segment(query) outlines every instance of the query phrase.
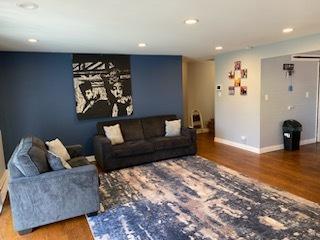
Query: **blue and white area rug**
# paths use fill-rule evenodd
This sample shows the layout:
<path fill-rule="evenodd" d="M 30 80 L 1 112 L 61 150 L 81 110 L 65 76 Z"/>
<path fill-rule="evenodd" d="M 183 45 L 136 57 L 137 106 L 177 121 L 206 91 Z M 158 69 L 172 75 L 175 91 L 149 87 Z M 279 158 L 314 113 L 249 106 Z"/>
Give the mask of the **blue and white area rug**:
<path fill-rule="evenodd" d="M 245 177 L 236 172 L 213 163 L 200 157 L 183 157 L 185 158 L 167 160 L 112 172 L 100 175 L 101 181 L 100 193 L 101 197 L 101 212 L 96 216 L 87 218 L 95 240 L 149 240 L 218 239 L 277 239 L 285 240 L 298 239 L 309 240 L 320 239 L 320 207 L 316 204 L 285 192 L 281 192 Z"/>

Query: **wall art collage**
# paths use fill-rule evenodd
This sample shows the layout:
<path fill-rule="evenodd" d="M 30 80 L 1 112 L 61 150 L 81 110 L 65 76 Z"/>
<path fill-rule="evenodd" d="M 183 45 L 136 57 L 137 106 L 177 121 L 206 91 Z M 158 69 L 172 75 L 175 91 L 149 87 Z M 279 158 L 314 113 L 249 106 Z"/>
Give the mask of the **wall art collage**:
<path fill-rule="evenodd" d="M 232 96 L 239 92 L 241 94 L 239 95 L 246 96 L 247 94 L 247 87 L 245 83 L 246 78 L 247 80 L 248 72 L 248 71 L 245 67 L 244 70 L 241 66 L 241 61 L 238 61 L 234 62 L 234 70 L 231 70 L 228 75 L 230 81 L 231 80 L 232 81 L 232 85 L 229 85 L 228 90 L 228 94 Z"/>

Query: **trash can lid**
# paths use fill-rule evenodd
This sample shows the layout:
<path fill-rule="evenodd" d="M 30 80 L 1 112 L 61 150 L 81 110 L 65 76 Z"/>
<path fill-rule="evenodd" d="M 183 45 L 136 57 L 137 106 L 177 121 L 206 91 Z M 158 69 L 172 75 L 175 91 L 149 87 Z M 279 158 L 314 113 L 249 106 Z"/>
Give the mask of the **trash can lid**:
<path fill-rule="evenodd" d="M 295 120 L 291 119 L 292 120 L 288 120 L 284 121 L 282 126 L 284 131 L 302 131 L 302 124 Z"/>

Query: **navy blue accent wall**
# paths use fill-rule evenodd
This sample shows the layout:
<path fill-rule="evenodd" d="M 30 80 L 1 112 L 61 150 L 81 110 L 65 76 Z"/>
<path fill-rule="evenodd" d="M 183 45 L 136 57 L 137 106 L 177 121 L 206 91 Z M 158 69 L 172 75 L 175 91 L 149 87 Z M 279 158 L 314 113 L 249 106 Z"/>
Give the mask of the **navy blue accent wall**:
<path fill-rule="evenodd" d="M 79 143 L 84 146 L 87 154 L 93 154 L 92 138 L 96 131 L 96 122 L 106 120 L 102 119 L 78 120 L 76 116 L 72 69 L 72 54 L 56 53 L 24 53 L 4 52 L 0 54 L 0 127 L 3 137 L 6 162 L 22 136 L 34 135 L 46 140 L 58 137 L 66 145 Z M 131 55 L 132 91 L 134 112 L 131 118 L 172 113 L 182 117 L 183 106 L 182 99 L 182 58 L 178 56 L 153 56 Z"/>

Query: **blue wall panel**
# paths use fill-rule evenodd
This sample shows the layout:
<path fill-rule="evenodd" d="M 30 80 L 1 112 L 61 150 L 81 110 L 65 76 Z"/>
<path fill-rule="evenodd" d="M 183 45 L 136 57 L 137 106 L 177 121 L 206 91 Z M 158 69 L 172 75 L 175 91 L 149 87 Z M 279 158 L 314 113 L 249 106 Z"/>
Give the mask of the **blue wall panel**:
<path fill-rule="evenodd" d="M 25 53 L 3 52 L 0 56 L 0 127 L 3 137 L 5 154 L 7 161 L 20 138 L 26 135 L 34 135 L 44 139 L 52 139 L 57 137 L 63 141 L 66 145 L 79 143 L 84 145 L 87 154 L 93 154 L 92 138 L 96 131 L 96 122 L 105 120 L 104 118 L 85 120 L 78 120 L 76 116 L 72 69 L 72 54 L 56 53 Z M 182 99 L 182 75 L 181 70 L 182 60 L 181 56 L 153 56 L 131 55 L 132 91 L 134 112 L 131 118 L 172 113 L 182 117 L 183 106 Z"/>

